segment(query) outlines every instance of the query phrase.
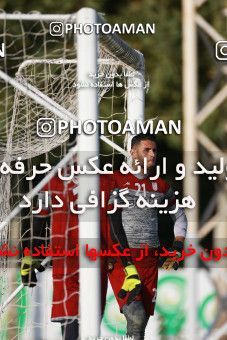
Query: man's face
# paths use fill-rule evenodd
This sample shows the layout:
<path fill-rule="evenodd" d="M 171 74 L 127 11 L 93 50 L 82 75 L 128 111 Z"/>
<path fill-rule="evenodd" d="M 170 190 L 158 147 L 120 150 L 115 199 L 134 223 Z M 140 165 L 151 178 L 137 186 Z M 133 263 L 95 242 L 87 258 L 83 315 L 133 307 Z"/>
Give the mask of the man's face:
<path fill-rule="evenodd" d="M 141 141 L 137 144 L 133 146 L 133 147 L 131 150 L 131 155 L 133 159 L 134 163 L 137 159 L 142 168 L 144 167 L 144 158 L 146 158 L 147 162 L 147 168 L 150 169 L 155 166 L 156 161 L 157 151 L 157 147 L 156 142 L 148 140 L 145 140 Z"/>

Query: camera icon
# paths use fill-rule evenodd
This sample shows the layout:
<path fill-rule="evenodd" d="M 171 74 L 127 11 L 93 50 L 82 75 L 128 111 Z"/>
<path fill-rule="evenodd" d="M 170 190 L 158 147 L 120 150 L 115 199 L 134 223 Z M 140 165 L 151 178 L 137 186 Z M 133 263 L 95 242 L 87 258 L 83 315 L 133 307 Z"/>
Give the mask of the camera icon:
<path fill-rule="evenodd" d="M 51 22 L 49 28 L 50 35 L 55 36 L 62 36 L 64 32 L 63 25 L 63 23 L 61 22 Z"/>
<path fill-rule="evenodd" d="M 54 119 L 50 118 L 39 118 L 37 122 L 37 135 L 42 138 L 49 138 L 53 137 L 56 133 L 56 123 Z"/>
<path fill-rule="evenodd" d="M 223 41 L 219 41 L 216 43 L 215 50 L 215 55 L 218 60 L 227 61 L 227 41 L 225 41 L 221 40 Z"/>

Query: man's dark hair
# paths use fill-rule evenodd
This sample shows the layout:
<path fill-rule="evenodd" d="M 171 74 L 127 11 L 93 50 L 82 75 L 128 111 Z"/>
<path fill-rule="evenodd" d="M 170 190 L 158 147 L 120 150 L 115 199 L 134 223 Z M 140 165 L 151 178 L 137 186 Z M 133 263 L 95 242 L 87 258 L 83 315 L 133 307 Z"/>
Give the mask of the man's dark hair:
<path fill-rule="evenodd" d="M 141 133 L 139 134 L 134 136 L 131 141 L 131 148 L 132 148 L 136 145 L 140 143 L 141 141 L 148 140 L 152 141 L 156 143 L 157 143 L 156 138 L 157 137 L 153 134 L 147 134 Z"/>

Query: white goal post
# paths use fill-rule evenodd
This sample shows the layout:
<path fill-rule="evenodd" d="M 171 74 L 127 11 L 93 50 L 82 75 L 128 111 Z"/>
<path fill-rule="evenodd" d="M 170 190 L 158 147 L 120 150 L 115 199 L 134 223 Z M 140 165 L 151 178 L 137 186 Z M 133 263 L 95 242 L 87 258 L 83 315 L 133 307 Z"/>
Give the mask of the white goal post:
<path fill-rule="evenodd" d="M 69 93 L 60 98 L 58 93 L 54 93 L 55 87 L 51 87 L 54 79 L 59 81 L 60 77 L 66 74 L 66 78 L 70 80 L 68 87 L 72 85 L 71 79 L 79 83 L 95 84 L 95 78 L 91 79 L 88 74 L 97 74 L 102 66 L 104 68 L 109 64 L 119 65 L 133 71 L 134 76 L 127 79 L 127 119 L 132 121 L 144 119 L 144 62 L 143 55 L 130 47 L 122 40 L 114 34 L 107 35 L 103 34 L 98 35 L 94 32 L 90 34 L 81 33 L 75 35 L 76 58 L 70 58 L 60 55 L 56 58 L 49 56 L 41 56 L 33 58 L 26 57 L 19 65 L 15 75 L 7 73 L 6 68 L 0 68 L 0 77 L 2 82 L 8 83 L 15 88 L 14 100 L 12 116 L 7 124 L 8 135 L 6 142 L 1 140 L 0 133 L 0 149 L 2 153 L 1 161 L 6 159 L 8 162 L 15 161 L 19 155 L 24 159 L 30 158 L 34 155 L 44 153 L 61 144 L 68 138 L 65 134 L 60 140 L 54 139 L 51 145 L 43 141 L 38 152 L 35 146 L 37 142 L 33 137 L 33 132 L 29 132 L 29 138 L 20 143 L 23 136 L 20 124 L 20 118 L 15 118 L 19 111 L 26 106 L 25 111 L 32 107 L 36 120 L 43 112 L 48 113 L 47 117 L 56 117 L 67 120 L 71 119 L 82 122 L 90 119 L 96 121 L 99 117 L 99 109 L 98 105 L 101 97 L 103 96 L 102 91 L 95 86 L 81 87 L 74 94 L 69 87 L 70 100 L 68 104 Z M 100 332 L 100 269 L 96 262 L 85 265 L 86 259 L 80 254 L 83 265 L 80 269 L 80 336 L 82 340 L 92 336 L 98 337 Z M 0 20 L 41 21 L 48 23 L 61 20 L 63 24 L 69 23 L 86 24 L 104 24 L 104 20 L 94 9 L 84 8 L 72 15 L 25 14 L 12 14 L 0 13 Z M 99 155 L 99 138 L 118 150 L 123 150 L 110 139 L 98 134 L 88 135 L 81 133 L 77 138 L 78 161 L 79 165 L 86 164 L 89 156 Z M 79 236 L 80 240 L 92 239 L 99 240 L 100 227 L 99 222 L 99 207 L 79 216 Z M 78 203 L 85 202 L 91 188 L 99 193 L 99 176 L 79 176 L 79 186 Z M 37 83 L 37 74 L 43 76 L 45 69 L 46 74 L 56 71 L 57 63 L 62 69 L 58 80 L 54 74 L 44 89 L 38 86 L 44 82 Z M 0 226 L 0 234 L 7 226 L 11 227 L 10 222 L 20 210 L 17 205 L 14 214 L 1 215 Z M 37 67 L 39 69 L 32 74 L 31 67 Z M 11 125 L 14 118 L 18 125 Z M 61 65 L 70 65 L 66 70 Z M 18 131 L 14 136 L 13 126 Z M 34 124 L 31 119 L 28 126 Z M 36 105 L 31 107 L 30 101 Z M 52 72 L 51 66 L 56 67 Z M 50 180 L 47 175 L 46 181 Z M 15 137 L 19 139 L 17 143 Z"/>
<path fill-rule="evenodd" d="M 81 335 L 82 339 L 94 334 L 96 337 L 99 333 L 99 326 L 101 321 L 99 301 L 101 301 L 99 293 L 100 291 L 99 270 L 96 268 L 80 268 L 80 298 L 84 302 L 80 304 L 81 330 Z M 78 47 L 78 82 L 89 82 L 88 73 L 97 74 L 97 35 L 94 33 L 90 35 L 79 35 L 77 39 Z M 83 88 L 78 93 L 79 99 L 78 116 L 80 120 L 92 119 L 96 120 L 98 115 L 97 98 L 97 94 L 96 89 Z M 89 238 L 99 239 L 99 208 L 94 211 L 90 212 L 90 223 L 87 222 L 87 216 L 84 214 L 80 216 L 79 233 L 81 239 L 85 240 Z M 87 136 L 83 134 L 78 137 L 78 147 L 80 154 L 79 164 L 86 164 L 86 159 L 89 154 L 98 154 L 98 135 Z M 91 176 L 83 176 L 80 180 L 79 193 L 79 202 L 85 202 L 89 188 L 99 188 L 98 175 L 94 178 Z M 98 16 L 94 10 L 86 9 L 78 11 L 78 22 L 83 24 L 88 23 L 94 24 L 98 22 Z M 113 40 L 107 36 L 107 41 L 103 35 L 103 43 L 107 43 L 108 47 L 119 52 L 124 61 L 127 57 L 127 50 L 124 50 L 124 43 L 113 36 Z M 130 100 L 132 107 L 134 102 L 133 113 L 135 109 L 143 115 L 143 85 L 141 82 L 141 87 L 137 97 L 135 91 L 131 96 Z M 139 67 L 143 66 L 141 63 L 141 56 L 132 50 L 134 59 L 140 63 Z M 88 307 L 88 305 L 94 320 L 94 325 L 91 325 L 91 319 L 87 317 Z M 91 55 L 91 61 L 86 64 L 86 55 Z M 93 291 L 97 292 L 95 301 Z M 134 119 L 131 109 L 131 117 L 128 119 Z M 138 113 L 136 112 L 136 116 L 138 119 Z M 87 192 L 83 189 L 87 187 Z M 97 267 L 96 262 L 93 267 Z M 87 99 L 89 96 L 89 104 Z M 91 289 L 91 281 L 92 285 L 93 289 Z M 93 145 L 93 150 L 90 149 Z M 99 249 L 98 244 L 96 249 Z M 100 43 L 102 41 L 100 36 Z M 138 101 L 136 101 L 136 96 Z"/>

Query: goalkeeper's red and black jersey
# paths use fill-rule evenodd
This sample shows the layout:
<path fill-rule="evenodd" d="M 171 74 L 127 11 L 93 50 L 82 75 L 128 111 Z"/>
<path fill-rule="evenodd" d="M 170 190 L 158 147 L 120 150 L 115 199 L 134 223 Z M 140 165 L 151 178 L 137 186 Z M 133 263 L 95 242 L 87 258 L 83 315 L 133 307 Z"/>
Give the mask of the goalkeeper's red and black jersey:
<path fill-rule="evenodd" d="M 127 239 L 130 248 L 140 248 L 140 246 L 146 244 L 151 248 L 155 248 L 159 246 L 158 229 L 158 209 L 148 207 L 140 208 L 136 205 L 140 194 L 151 204 L 154 203 L 154 199 L 160 205 L 165 199 L 168 200 L 168 204 L 167 209 L 171 209 L 175 204 L 175 198 L 173 190 L 167 182 L 160 178 L 152 181 L 149 177 L 145 178 L 138 178 L 132 174 L 123 174 L 119 171 L 116 171 L 110 178 L 111 192 L 108 211 L 112 208 L 115 200 L 120 204 L 124 203 L 121 197 L 120 193 L 127 189 L 127 193 L 123 195 L 129 203 L 130 206 L 122 208 L 122 223 Z"/>

